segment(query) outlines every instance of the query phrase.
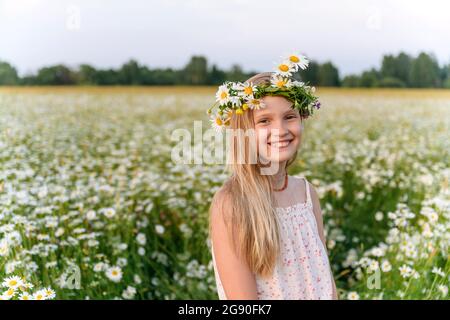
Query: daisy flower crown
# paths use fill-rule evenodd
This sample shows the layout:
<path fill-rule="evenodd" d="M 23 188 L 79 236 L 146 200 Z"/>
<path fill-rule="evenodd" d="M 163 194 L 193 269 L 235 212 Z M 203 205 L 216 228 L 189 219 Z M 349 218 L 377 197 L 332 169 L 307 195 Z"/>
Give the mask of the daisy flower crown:
<path fill-rule="evenodd" d="M 219 87 L 216 96 L 216 102 L 206 111 L 210 118 L 212 127 L 218 131 L 222 131 L 225 128 L 229 127 L 231 118 L 233 113 L 239 116 L 249 109 L 259 109 L 265 107 L 264 102 L 260 99 L 266 95 L 275 96 L 282 96 L 293 102 L 293 108 L 298 110 L 301 117 L 305 119 L 312 115 L 315 109 L 320 109 L 320 103 L 314 94 L 315 88 L 293 78 L 293 74 L 300 69 L 304 70 L 308 67 L 309 61 L 306 57 L 300 54 L 291 54 L 289 57 L 278 63 L 275 70 L 271 76 L 270 83 L 264 83 L 256 85 L 250 82 L 234 82 L 226 81 Z"/>

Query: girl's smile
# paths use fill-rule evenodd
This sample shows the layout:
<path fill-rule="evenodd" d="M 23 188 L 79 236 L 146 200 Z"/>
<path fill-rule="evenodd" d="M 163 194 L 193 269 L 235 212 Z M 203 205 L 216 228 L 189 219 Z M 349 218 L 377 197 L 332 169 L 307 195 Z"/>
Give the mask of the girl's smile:
<path fill-rule="evenodd" d="M 277 148 L 281 150 L 283 150 L 287 148 L 293 140 L 294 139 L 288 139 L 286 140 L 280 140 L 276 141 L 276 140 L 272 142 L 268 142 L 268 145 L 272 146 L 272 148 Z"/>

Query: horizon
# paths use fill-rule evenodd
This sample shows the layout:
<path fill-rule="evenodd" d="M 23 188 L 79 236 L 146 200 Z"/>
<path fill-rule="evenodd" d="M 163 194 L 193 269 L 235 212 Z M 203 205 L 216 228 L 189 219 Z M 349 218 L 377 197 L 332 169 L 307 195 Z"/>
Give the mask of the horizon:
<path fill-rule="evenodd" d="M 135 60 L 141 67 L 146 67 L 150 70 L 161 69 L 168 69 L 179 70 L 189 63 L 189 61 L 193 56 L 187 57 L 186 63 L 178 68 L 171 66 L 154 66 L 142 63 L 142 62 L 132 57 L 116 66 L 112 66 L 103 68 L 93 64 L 83 62 L 76 64 L 68 64 L 63 62 L 40 66 L 36 69 L 27 73 L 21 74 L 18 67 L 10 62 L 0 57 L 0 62 L 6 62 L 11 64 L 18 71 L 18 75 L 21 77 L 36 75 L 39 69 L 59 65 L 63 65 L 72 70 L 77 70 L 82 65 L 87 64 L 99 70 L 105 70 L 107 69 L 118 70 L 125 64 L 131 60 Z M 326 61 L 318 61 L 309 57 L 306 57 L 311 61 L 321 63 L 319 64 L 330 62 L 338 69 L 340 78 L 344 78 L 345 76 L 356 75 L 360 75 L 362 72 L 371 70 L 373 68 L 377 70 L 381 69 L 381 64 L 383 56 L 390 55 L 396 56 L 401 53 L 404 53 L 415 59 L 421 52 L 430 54 L 436 59 L 439 64 L 439 67 L 443 67 L 450 64 L 450 61 L 441 63 L 433 52 L 420 51 L 415 55 L 402 51 L 394 53 L 390 52 L 382 54 L 378 65 L 365 68 L 358 72 L 346 74 L 342 74 L 341 70 L 335 62 L 330 60 Z M 207 60 L 209 70 L 214 65 L 218 66 L 222 70 L 230 70 L 233 65 L 239 65 L 242 69 L 243 72 L 266 72 L 263 70 L 255 70 L 245 69 L 245 66 L 238 63 L 232 63 L 227 69 L 223 69 L 216 64 L 211 62 L 208 57 L 200 54 L 195 55 L 198 56 L 204 56 Z"/>

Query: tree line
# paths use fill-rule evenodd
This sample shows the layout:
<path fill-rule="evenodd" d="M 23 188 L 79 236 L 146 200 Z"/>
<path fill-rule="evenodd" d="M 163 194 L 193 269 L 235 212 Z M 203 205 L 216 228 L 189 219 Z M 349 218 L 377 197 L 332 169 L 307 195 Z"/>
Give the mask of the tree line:
<path fill-rule="evenodd" d="M 216 65 L 209 66 L 207 58 L 203 56 L 193 56 L 187 64 L 181 69 L 165 68 L 156 68 L 152 69 L 132 59 L 116 69 L 100 69 L 88 64 L 81 64 L 76 69 L 60 64 L 40 68 L 36 73 L 19 76 L 16 68 L 6 61 L 0 61 L 0 85 L 22 85 L 26 86 L 41 85 L 177 85 L 218 85 L 227 80 L 232 81 L 243 81 L 259 72 L 255 71 L 245 72 L 237 63 L 228 70 L 222 70 Z M 373 68 L 358 74 L 353 74 L 341 78 L 337 67 L 330 61 L 322 63 L 311 61 L 308 68 L 295 75 L 298 80 L 304 81 L 316 86 L 343 87 L 405 87 L 428 88 L 450 88 L 450 64 L 441 66 L 440 67 L 434 55 L 422 52 L 416 58 L 401 51 L 398 55 L 383 55 L 380 70 Z"/>

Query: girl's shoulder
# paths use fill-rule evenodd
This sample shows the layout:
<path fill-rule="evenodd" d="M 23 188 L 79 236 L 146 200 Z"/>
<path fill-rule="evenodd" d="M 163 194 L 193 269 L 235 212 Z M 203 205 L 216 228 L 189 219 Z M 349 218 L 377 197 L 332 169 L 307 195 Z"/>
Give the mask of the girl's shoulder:
<path fill-rule="evenodd" d="M 227 180 L 216 190 L 213 196 L 211 206 L 211 213 L 219 212 L 222 214 L 224 214 L 226 208 L 230 208 L 230 207 L 232 203 L 232 198 L 231 193 L 230 184 L 229 180 Z"/>
<path fill-rule="evenodd" d="M 219 188 L 215 191 L 214 196 L 225 196 L 225 195 L 230 193 L 232 181 L 232 177 L 228 177 Z"/>
<path fill-rule="evenodd" d="M 231 196 L 231 193 L 233 181 L 233 176 L 231 176 L 227 178 L 220 187 L 216 190 L 214 194 L 214 198 L 219 199 L 223 199 Z"/>
<path fill-rule="evenodd" d="M 303 194 L 304 194 L 308 193 L 310 197 L 311 201 L 315 202 L 318 198 L 317 192 L 315 187 L 313 183 L 311 183 L 306 177 L 297 175 L 295 176 L 288 176 L 294 178 L 298 184 L 298 187 L 302 193 Z"/>
<path fill-rule="evenodd" d="M 306 191 L 305 187 L 309 184 L 308 180 L 303 176 L 293 175 L 295 176 L 287 176 L 294 181 L 295 181 L 295 186 L 301 190 Z"/>

